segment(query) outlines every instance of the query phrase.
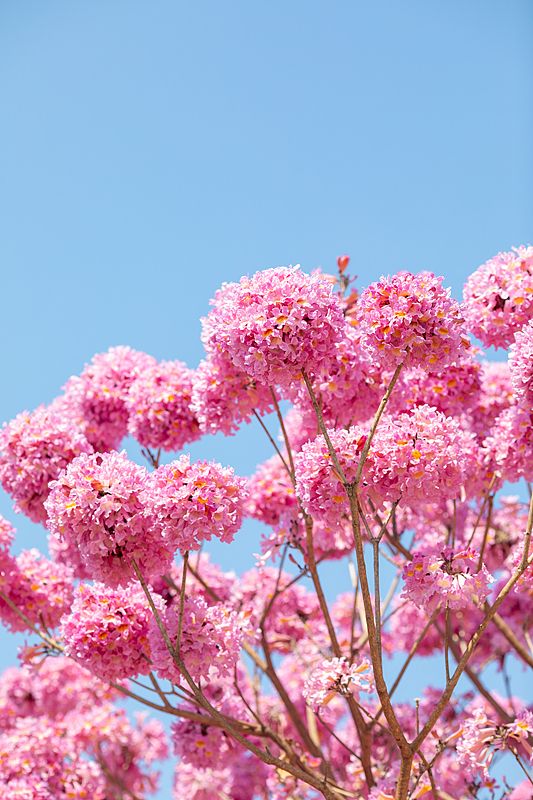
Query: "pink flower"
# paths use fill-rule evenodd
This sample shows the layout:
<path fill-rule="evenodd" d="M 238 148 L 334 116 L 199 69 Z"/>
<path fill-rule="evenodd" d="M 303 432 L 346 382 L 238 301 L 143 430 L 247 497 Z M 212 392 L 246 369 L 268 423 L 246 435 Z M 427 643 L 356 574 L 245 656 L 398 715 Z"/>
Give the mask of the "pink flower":
<path fill-rule="evenodd" d="M 473 434 L 463 430 L 457 420 L 446 416 L 430 406 L 417 406 L 410 412 L 382 419 L 372 442 L 363 472 L 362 493 L 371 493 L 376 502 L 402 500 L 406 503 L 416 503 L 458 497 L 463 486 L 472 478 L 477 466 L 477 448 Z M 295 458 L 297 492 L 309 514 L 331 526 L 338 525 L 348 512 L 347 497 L 323 437 L 319 436 L 315 440 L 304 445 Z M 357 467 L 367 434 L 362 426 L 345 429 L 330 430 L 329 435 L 346 478 L 349 482 L 355 479 Z"/>
<path fill-rule="evenodd" d="M 481 386 L 480 378 L 481 364 L 473 359 L 470 355 L 465 355 L 463 358 L 451 364 L 441 372 L 430 372 L 422 366 L 402 371 L 387 407 L 388 413 L 407 411 L 418 405 L 429 405 L 449 416 L 460 415 L 467 411 L 478 403 Z"/>
<path fill-rule="evenodd" d="M 187 670 L 195 681 L 229 677 L 233 672 L 239 657 L 242 638 L 242 630 L 237 614 L 222 605 L 209 606 L 199 597 L 185 597 L 181 640 L 179 652 Z M 152 619 L 149 635 L 151 656 L 154 668 L 161 678 L 165 678 L 177 684 L 187 685 L 165 643 L 156 621 Z M 172 642 L 176 645 L 179 626 L 179 604 L 174 603 L 163 613 L 162 618 Z"/>
<path fill-rule="evenodd" d="M 463 312 L 469 329 L 485 346 L 506 347 L 512 343 L 514 334 L 527 324 L 533 313 L 533 247 L 520 246 L 509 252 L 501 252 L 478 268 L 468 279 L 464 288 L 464 299 Z"/>
<path fill-rule="evenodd" d="M 68 421 L 51 409 L 41 406 L 32 413 L 23 412 L 10 422 L 6 424 L 0 432 L 0 481 L 4 489 L 14 500 L 16 510 L 25 514 L 33 521 L 44 523 L 47 518 L 43 505 L 49 494 L 49 483 L 57 478 L 62 470 L 80 453 L 92 453 L 92 447 L 83 435 L 70 425 Z"/>
<path fill-rule="evenodd" d="M 496 419 L 489 434 L 483 443 L 483 451 L 487 472 L 497 472 L 500 477 L 501 481 L 507 480 L 513 483 L 523 477 L 528 481 L 533 480 L 533 411 L 520 405 L 513 405 L 503 411 Z"/>
<path fill-rule="evenodd" d="M 153 357 L 125 346 L 112 347 L 106 352 L 95 355 L 90 364 L 86 366 L 80 376 L 71 378 L 64 387 L 65 393 L 63 403 L 70 407 L 70 415 L 79 419 L 86 436 L 96 450 L 109 450 L 118 448 L 127 431 L 128 417 L 126 402 L 129 390 L 135 379 L 147 369 L 156 368 L 157 362 Z"/>
<path fill-rule="evenodd" d="M 361 691 L 368 692 L 372 691 L 372 679 L 370 673 L 370 664 L 366 661 L 356 664 L 350 664 L 346 658 L 334 658 L 332 659 L 325 659 L 316 667 L 311 672 L 304 683 L 303 694 L 308 705 L 315 711 L 328 704 L 336 694 L 358 696 Z"/>
<path fill-rule="evenodd" d="M 194 374 L 191 407 L 203 433 L 214 433 L 221 432 L 226 435 L 231 435 L 237 431 L 241 423 L 250 421 L 254 412 L 261 414 L 269 412 L 272 407 L 272 396 L 267 386 L 261 385 L 233 365 L 229 359 L 218 356 L 202 361 Z"/>
<path fill-rule="evenodd" d="M 454 552 L 451 548 L 446 548 L 440 553 L 414 553 L 412 561 L 406 564 L 403 571 L 404 585 L 403 596 L 417 605 L 431 611 L 440 603 L 453 609 L 463 609 L 475 604 L 482 604 L 490 594 L 490 585 L 494 580 L 483 565 L 478 569 L 479 554 L 470 548 Z"/>
<path fill-rule="evenodd" d="M 297 510 L 297 501 L 290 477 L 280 457 L 276 454 L 259 466 L 254 474 L 247 481 L 248 498 L 245 505 L 247 515 L 263 522 L 268 525 L 276 525 L 285 513 Z"/>
<path fill-rule="evenodd" d="M 489 434 L 498 415 L 513 403 L 513 393 L 508 362 L 493 362 L 483 361 L 481 365 L 481 387 L 480 392 L 476 397 L 476 402 L 473 408 L 469 410 L 469 418 L 472 429 L 482 441 Z"/>
<path fill-rule="evenodd" d="M 61 625 L 61 634 L 65 643 L 65 652 L 102 680 L 115 681 L 141 674 L 147 674 L 150 670 L 148 632 L 151 613 L 142 589 L 134 584 L 115 589 L 97 583 L 93 585 L 81 584 L 76 591 L 70 613 L 63 618 Z M 163 609 L 163 602 L 159 601 L 159 608 Z"/>
<path fill-rule="evenodd" d="M 198 422 L 191 408 L 193 373 L 181 361 L 166 361 L 158 363 L 149 364 L 140 371 L 131 385 L 125 403 L 129 415 L 128 432 L 144 447 L 162 448 L 164 450 L 181 450 L 184 445 L 199 438 L 200 434 Z"/>
<path fill-rule="evenodd" d="M 154 520 L 173 550 L 198 550 L 204 541 L 210 541 L 213 535 L 226 543 L 230 543 L 241 526 L 245 493 L 245 481 L 235 476 L 232 468 L 226 468 L 214 462 L 196 462 L 191 464 L 189 456 L 183 455 L 177 460 L 160 467 L 151 474 L 148 481 L 147 495 Z"/>
<path fill-rule="evenodd" d="M 308 276 L 297 267 L 279 267 L 258 272 L 251 278 L 243 277 L 238 284 L 224 284 L 214 297 L 212 312 L 203 321 L 203 340 L 207 350 L 213 358 L 229 358 L 233 365 L 261 385 L 286 387 L 299 378 L 304 367 L 309 373 L 320 374 L 328 369 L 334 358 L 336 343 L 345 336 L 346 327 L 339 299 L 333 294 L 331 281 L 319 272 Z"/>
<path fill-rule="evenodd" d="M 462 320 L 458 303 L 450 297 L 450 291 L 442 287 L 442 278 L 437 278 L 432 272 L 422 272 L 416 275 L 408 272 L 399 272 L 391 277 L 383 278 L 372 284 L 361 293 L 356 309 L 361 346 L 385 369 L 393 369 L 402 362 L 407 367 L 425 366 L 433 370 L 442 369 L 462 357 L 469 343 L 462 330 Z"/>
<path fill-rule="evenodd" d="M 126 584 L 135 576 L 131 561 L 135 558 L 146 580 L 165 571 L 172 559 L 173 551 L 161 535 L 154 521 L 146 492 L 148 475 L 144 468 L 130 461 L 124 453 L 113 452 L 79 456 L 53 484 L 46 506 L 48 514 L 48 526 L 54 535 L 72 542 L 78 549 L 82 561 L 92 576 L 112 585 Z"/>
<path fill-rule="evenodd" d="M 235 743 L 221 727 L 203 725 L 191 720 L 184 719 L 172 724 L 172 736 L 174 748 L 174 753 L 186 763 L 201 769 L 225 766 L 231 758 L 235 749 Z"/>
<path fill-rule="evenodd" d="M 516 400 L 523 405 L 526 410 L 533 408 L 533 319 L 529 324 L 515 334 L 515 340 L 511 345 L 509 353 L 509 366 L 512 383 Z"/>

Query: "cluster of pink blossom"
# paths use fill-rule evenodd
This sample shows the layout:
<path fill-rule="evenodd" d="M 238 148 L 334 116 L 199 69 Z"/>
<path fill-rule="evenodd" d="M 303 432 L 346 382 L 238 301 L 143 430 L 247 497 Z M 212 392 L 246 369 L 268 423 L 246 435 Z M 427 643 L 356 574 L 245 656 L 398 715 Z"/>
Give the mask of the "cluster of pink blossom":
<path fill-rule="evenodd" d="M 463 311 L 469 330 L 487 347 L 507 347 L 512 343 L 514 334 L 527 324 L 533 313 L 533 247 L 520 246 L 508 252 L 501 252 L 478 268 L 467 280 L 464 289 L 464 298 Z"/>
<path fill-rule="evenodd" d="M 449 416 L 460 415 L 474 407 L 478 401 L 481 385 L 480 376 L 482 365 L 469 354 L 449 365 L 442 372 L 429 372 L 423 367 L 417 367 L 402 371 L 397 385 L 388 406 L 389 413 L 407 411 L 418 405 L 428 405 Z"/>
<path fill-rule="evenodd" d="M 158 775 L 152 768 L 154 762 L 167 756 L 167 747 L 163 728 L 157 720 L 146 722 L 140 717 L 133 726 L 124 712 L 110 704 L 110 690 L 67 658 L 46 660 L 41 669 L 8 670 L 0 680 L 0 792 L 2 797 L 11 800 L 57 800 L 61 798 L 76 800 L 108 800 L 124 796 L 133 796 L 142 800 L 157 789 Z"/>
<path fill-rule="evenodd" d="M 357 698 L 361 691 L 372 692 L 372 683 L 370 663 L 366 661 L 351 664 L 346 658 L 334 658 L 326 659 L 312 670 L 305 682 L 303 688 L 303 694 L 307 702 L 312 709 L 317 711 L 323 706 L 327 705 L 337 694 L 346 695 L 352 695 Z"/>
<path fill-rule="evenodd" d="M 230 543 L 241 526 L 244 508 L 245 480 L 235 476 L 233 469 L 213 462 L 196 462 L 191 464 L 189 456 L 183 455 L 177 460 L 160 467 L 151 474 L 148 481 L 147 494 L 155 528 L 162 531 L 162 541 L 169 543 L 173 552 L 177 549 L 183 551 L 198 550 L 204 541 L 209 541 L 213 535 L 225 543 Z"/>
<path fill-rule="evenodd" d="M 178 604 L 174 603 L 164 611 L 161 617 L 176 652 L 193 680 L 197 681 L 217 677 L 226 677 L 232 674 L 238 661 L 243 634 L 243 625 L 238 615 L 229 608 L 221 604 L 209 606 L 201 597 L 185 597 L 182 617 Z M 176 662 L 175 655 L 170 652 L 156 620 L 152 616 L 149 632 L 150 653 L 153 667 L 159 676 L 177 684 L 187 684 Z"/>
<path fill-rule="evenodd" d="M 533 480 L 533 346 L 532 247 L 497 256 L 469 278 L 462 308 L 434 274 L 401 272 L 358 292 L 346 272 L 349 258 L 340 257 L 337 279 L 291 267 L 266 270 L 220 288 L 203 323 L 205 358 L 194 371 L 179 361 L 163 361 L 123 346 L 98 355 L 50 406 L 17 417 L 0 431 L 0 480 L 18 509 L 48 528 L 50 561 L 35 550 L 13 550 L 13 528 L 0 516 L 0 620 L 13 630 L 41 637 L 21 651 L 23 670 L 10 669 L 0 680 L 0 796 L 20 800 L 100 800 L 145 799 L 158 785 L 152 764 L 167 753 L 160 723 L 139 718 L 134 725 L 114 703 L 124 694 L 172 718 L 176 800 L 309 800 L 349 795 L 367 800 L 482 799 L 484 791 L 513 800 L 529 800 L 530 787 L 494 777 L 492 766 L 497 751 L 527 770 L 533 739 L 532 711 L 509 685 L 506 698 L 497 695 L 488 666 L 511 683 L 518 664 L 531 667 L 531 508 L 519 497 L 500 496 L 504 481 Z M 216 462 L 179 455 L 160 466 L 160 450 L 177 451 L 207 433 L 234 434 L 243 422 L 253 422 L 276 452 L 246 479 Z M 246 517 L 260 521 L 255 567 L 237 575 L 214 564 L 205 549 L 208 542 L 232 544 Z M 430 684 L 409 702 L 396 693 L 407 669 L 428 670 L 428 658 L 443 660 L 438 674 L 451 690 L 451 666 L 476 689 L 451 696 Z M 484 363 L 466 333 L 510 350 L 508 362 Z M 128 432 L 138 443 L 147 468 L 117 449 Z M 265 415 L 275 410 L 279 445 Z"/>
<path fill-rule="evenodd" d="M 441 603 L 445 606 L 454 609 L 468 608 L 472 604 L 482 604 L 490 594 L 490 585 L 494 580 L 483 564 L 479 565 L 479 553 L 472 549 L 455 551 L 450 548 L 446 548 L 441 552 L 425 554 L 415 552 L 411 561 L 404 567 L 403 576 L 405 584 L 403 595 L 417 605 L 431 611 Z"/>
<path fill-rule="evenodd" d="M 458 303 L 451 298 L 449 290 L 443 288 L 442 279 L 429 272 L 416 273 L 400 272 L 390 277 L 383 277 L 362 291 L 356 307 L 360 344 L 383 369 L 393 369 L 400 364 L 409 367 L 425 366 L 431 370 L 442 369 L 463 356 L 470 343 L 462 328 L 463 321 Z"/>
<path fill-rule="evenodd" d="M 31 413 L 23 412 L 3 427 L 0 433 L 0 483 L 14 501 L 16 510 L 25 514 L 34 522 L 46 522 L 46 512 L 43 505 L 48 495 L 50 481 L 55 480 L 68 464 L 81 453 L 92 453 L 92 448 L 85 436 L 72 427 L 68 420 L 52 410 L 42 406 Z"/>
<path fill-rule="evenodd" d="M 71 419 L 81 425 L 86 436 L 96 450 L 110 450 L 118 448 L 127 433 L 129 415 L 126 405 L 129 390 L 135 379 L 145 370 L 156 367 L 156 360 L 151 356 L 128 347 L 119 346 L 110 348 L 107 352 L 95 355 L 90 364 L 86 366 L 81 375 L 72 377 L 64 387 L 65 394 L 63 400 L 70 410 Z"/>
<path fill-rule="evenodd" d="M 70 612 L 63 617 L 61 624 L 61 634 L 65 644 L 65 652 L 103 680 L 115 681 L 141 674 L 147 674 L 150 670 L 150 654 L 148 635 L 151 616 L 145 595 L 139 587 L 131 585 L 115 589 L 97 583 L 93 585 L 82 584 L 77 588 Z"/>
<path fill-rule="evenodd" d="M 195 372 L 192 394 L 191 407 L 203 433 L 222 433 L 229 436 L 237 431 L 241 423 L 249 422 L 254 413 L 261 414 L 271 410 L 273 399 L 268 387 L 258 383 L 233 365 L 229 359 L 218 356 L 202 361 Z"/>
<path fill-rule="evenodd" d="M 446 416 L 432 407 L 423 405 L 394 417 L 385 418 L 373 438 L 363 472 L 363 488 L 378 502 L 403 500 L 406 504 L 459 497 L 461 490 L 474 476 L 477 465 L 477 449 L 473 434 L 462 428 L 456 419 Z M 308 513 L 332 525 L 347 514 L 347 496 L 323 435 L 313 441 L 303 445 L 295 460 L 297 491 Z M 351 483 L 356 477 L 359 459 L 368 435 L 364 427 L 356 426 L 347 430 L 335 429 L 328 432 L 346 480 Z"/>
<path fill-rule="evenodd" d="M 530 761 L 531 747 L 527 741 L 533 734 L 533 713 L 526 711 L 521 712 L 512 722 L 503 725 L 499 722 L 489 718 L 483 708 L 477 707 L 466 721 L 461 731 L 461 735 L 457 745 L 457 751 L 461 765 L 475 775 L 477 773 L 488 780 L 489 776 L 488 769 L 497 751 L 508 749 L 525 751 L 526 760 Z"/>
<path fill-rule="evenodd" d="M 145 366 L 132 383 L 125 401 L 125 405 L 128 413 L 128 432 L 143 446 L 172 451 L 181 450 L 184 445 L 198 439 L 200 435 L 199 424 L 191 408 L 192 389 L 194 372 L 179 361 L 164 361 Z"/>
<path fill-rule="evenodd" d="M 145 575 L 150 578 L 170 565 L 173 553 L 167 541 L 161 536 L 154 519 L 147 492 L 148 474 L 145 469 L 129 460 L 124 452 L 113 452 L 82 455 L 75 459 L 52 485 L 46 505 L 48 515 L 47 526 L 56 537 L 68 540 L 78 549 L 81 560 L 92 577 L 115 585 L 128 583 L 134 576 L 132 561 L 136 562 Z"/>
<path fill-rule="evenodd" d="M 259 466 L 254 474 L 247 480 L 247 498 L 245 506 L 247 515 L 272 526 L 278 524 L 284 514 L 294 512 L 297 508 L 297 500 L 288 470 L 286 457 L 284 464 L 279 455 L 275 455 Z"/>
<path fill-rule="evenodd" d="M 331 281 L 319 272 L 308 276 L 297 267 L 279 267 L 258 272 L 251 278 L 243 277 L 238 284 L 225 284 L 216 294 L 210 314 L 204 319 L 202 339 L 212 358 L 227 358 L 238 369 L 263 386 L 286 386 L 299 379 L 304 368 L 308 373 L 321 374 L 329 369 L 334 357 L 336 345 L 345 335 L 346 325 L 340 304 L 332 289 Z"/>
<path fill-rule="evenodd" d="M 516 333 L 514 341 L 509 350 L 509 366 L 513 388 L 516 400 L 530 410 L 533 406 L 533 320 L 531 320 L 528 325 Z"/>

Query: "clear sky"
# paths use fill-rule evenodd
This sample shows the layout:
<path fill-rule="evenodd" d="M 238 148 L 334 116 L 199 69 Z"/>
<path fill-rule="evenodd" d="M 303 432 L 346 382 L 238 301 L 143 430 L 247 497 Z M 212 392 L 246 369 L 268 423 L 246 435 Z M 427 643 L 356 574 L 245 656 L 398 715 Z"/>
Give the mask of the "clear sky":
<path fill-rule="evenodd" d="M 128 344 L 163 358 L 180 358 L 194 366 L 200 358 L 199 319 L 218 284 L 264 267 L 290 263 L 333 268 L 337 254 L 348 252 L 362 285 L 386 272 L 427 268 L 444 275 L 457 296 L 467 274 L 497 251 L 533 240 L 533 5 L 530 0 L 342 0 L 188 2 L 121 0 L 2 0 L 0 7 L 0 343 L 1 365 L 0 421 L 53 398 L 69 375 L 80 371 L 93 354 L 115 344 Z M 245 474 L 270 453 L 255 429 L 228 441 L 206 439 L 194 451 L 230 463 Z M 42 544 L 44 533 L 17 516 L 19 547 Z M 246 566 L 247 545 L 224 556 L 225 565 Z M 1 637 L 4 664 L 16 659 L 12 637 Z M 0 512 L 13 519 L 7 497 L 1 495 Z"/>

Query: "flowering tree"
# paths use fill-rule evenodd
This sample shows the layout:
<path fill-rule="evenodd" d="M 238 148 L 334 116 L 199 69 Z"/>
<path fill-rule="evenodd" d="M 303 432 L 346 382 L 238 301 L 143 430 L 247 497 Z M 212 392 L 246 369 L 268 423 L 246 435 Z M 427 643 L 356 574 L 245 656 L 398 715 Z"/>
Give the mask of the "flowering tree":
<path fill-rule="evenodd" d="M 49 559 L 34 549 L 12 556 L 13 528 L 0 520 L 0 617 L 11 630 L 36 634 L 36 644 L 23 650 L 21 669 L 9 669 L 0 680 L 0 795 L 6 798 L 140 800 L 156 790 L 154 762 L 168 755 L 164 732 L 158 719 L 131 721 L 115 702 L 124 695 L 171 718 L 176 767 L 175 797 L 191 800 L 345 798 L 449 800 L 485 796 L 531 799 L 532 712 L 510 687 L 506 698 L 494 692 L 484 673 L 486 666 L 531 668 L 532 506 L 499 493 L 505 482 L 533 479 L 533 247 L 521 247 L 490 260 L 469 277 L 460 306 L 432 273 L 401 272 L 355 292 L 342 256 L 335 277 L 288 268 L 269 269 L 220 288 L 201 330 L 207 357 L 195 370 L 119 346 L 97 356 L 50 405 L 18 416 L 0 432 L 0 480 L 17 510 L 48 529 Z M 273 455 L 246 480 L 221 464 L 168 456 L 207 433 L 230 434 L 255 419 L 273 447 Z M 248 516 L 264 523 L 263 552 L 252 569 L 238 577 L 215 566 L 201 547 L 214 537 L 229 545 Z M 412 661 L 439 658 L 413 706 L 394 696 Z M 337 596 L 323 584 L 323 563 L 343 559 L 351 566 L 352 590 Z M 491 765 L 497 752 L 508 751 L 524 779 L 514 787 L 491 778 Z M 508 362 L 486 363 L 467 335 L 474 334 L 484 346 L 509 348 Z M 140 443 L 147 465 L 134 463 L 119 446 L 128 433 Z M 394 681 L 386 679 L 386 658 L 404 654 Z M 267 429 L 266 413 L 277 415 L 279 436 Z M 471 692 L 457 685 L 463 676 L 471 682 Z"/>

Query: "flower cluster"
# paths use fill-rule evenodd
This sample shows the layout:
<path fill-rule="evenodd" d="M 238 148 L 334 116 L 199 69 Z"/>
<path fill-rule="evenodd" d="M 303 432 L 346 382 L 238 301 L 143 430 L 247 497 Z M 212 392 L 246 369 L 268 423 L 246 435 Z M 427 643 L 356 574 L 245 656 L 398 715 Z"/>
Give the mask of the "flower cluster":
<path fill-rule="evenodd" d="M 129 390 L 134 380 L 146 370 L 156 366 L 156 360 L 151 356 L 124 346 L 111 347 L 107 352 L 95 355 L 90 364 L 86 366 L 81 375 L 71 378 L 64 387 L 65 395 L 62 402 L 69 407 L 71 417 L 80 424 L 87 438 L 96 450 L 111 450 L 119 447 L 127 432 L 129 414 L 126 405 Z"/>
<path fill-rule="evenodd" d="M 23 412 L 0 430 L 0 483 L 14 501 L 16 510 L 25 514 L 33 521 L 44 523 L 46 519 L 44 504 L 49 492 L 49 483 L 57 478 L 63 469 L 80 453 L 92 453 L 92 447 L 84 436 L 70 425 L 69 421 L 51 409 L 42 406 L 31 413 Z"/>
<path fill-rule="evenodd" d="M 248 516 L 259 520 L 268 525 L 275 525 L 279 523 L 283 515 L 297 509 L 297 501 L 289 474 L 287 470 L 287 458 L 284 465 L 279 455 L 275 455 L 259 466 L 254 474 L 247 480 L 247 489 L 248 495 L 245 507 Z"/>
<path fill-rule="evenodd" d="M 147 492 L 154 521 L 161 531 L 165 541 L 169 542 L 173 551 L 198 550 L 204 541 L 209 541 L 213 535 L 223 542 L 230 543 L 241 526 L 245 493 L 245 480 L 236 477 L 233 470 L 213 462 L 196 462 L 191 464 L 189 456 L 185 455 L 167 465 L 163 465 L 150 475 Z"/>
<path fill-rule="evenodd" d="M 533 406 L 533 319 L 524 328 L 516 333 L 514 341 L 509 350 L 509 364 L 511 379 L 516 400 L 530 410 Z"/>
<path fill-rule="evenodd" d="M 172 451 L 180 450 L 186 444 L 198 439 L 200 435 L 199 424 L 191 408 L 192 385 L 194 372 L 178 361 L 164 361 L 145 366 L 132 383 L 125 401 L 125 405 L 129 415 L 128 432 L 143 446 Z"/>
<path fill-rule="evenodd" d="M 325 659 L 311 671 L 304 684 L 303 694 L 309 706 L 315 711 L 326 705 L 338 694 L 347 696 L 351 695 L 357 698 L 361 691 L 372 692 L 372 681 L 370 673 L 370 664 L 366 661 L 356 664 L 352 664 L 345 658 L 334 658 L 332 659 Z"/>
<path fill-rule="evenodd" d="M 401 272 L 372 284 L 361 293 L 356 309 L 361 346 L 385 369 L 393 369 L 399 364 L 409 367 L 425 366 L 432 370 L 442 369 L 462 356 L 469 343 L 462 329 L 462 319 L 458 303 L 450 297 L 450 291 L 442 288 L 442 279 L 429 272 L 422 272 L 415 275 L 408 272 Z"/>
<path fill-rule="evenodd" d="M 209 358 L 201 362 L 194 374 L 191 407 L 203 433 L 222 433 L 229 436 L 237 431 L 241 423 L 249 422 L 254 413 L 263 414 L 271 410 L 273 400 L 269 388 L 258 383 L 233 365 L 229 359 L 218 356 L 217 358 Z"/>
<path fill-rule="evenodd" d="M 102 680 L 115 681 L 141 674 L 147 674 L 150 670 L 148 635 L 150 612 L 145 595 L 139 587 L 132 585 L 114 589 L 97 583 L 93 585 L 81 584 L 76 591 L 70 613 L 64 616 L 61 625 L 61 634 L 65 642 L 65 652 Z"/>
<path fill-rule="evenodd" d="M 242 626 L 236 613 L 220 604 L 210 606 L 200 597 L 185 597 L 181 624 L 181 637 L 177 637 L 180 630 L 180 610 L 175 602 L 161 614 L 163 622 L 181 660 L 193 680 L 230 676 L 235 668 L 239 655 L 243 635 Z M 161 678 L 165 678 L 177 684 L 187 684 L 174 658 L 170 653 L 156 621 L 152 617 L 149 633 L 150 650 L 153 667 Z"/>
<path fill-rule="evenodd" d="M 533 247 L 520 246 L 508 252 L 501 252 L 480 266 L 468 279 L 464 288 L 464 299 L 463 312 L 469 329 L 485 346 L 506 347 L 512 343 L 514 334 L 527 324 L 533 313 Z"/>
<path fill-rule="evenodd" d="M 403 594 L 417 606 L 432 610 L 440 603 L 452 609 L 464 609 L 472 605 L 482 604 L 490 594 L 490 587 L 493 579 L 483 564 L 479 567 L 479 553 L 472 549 L 455 551 L 446 547 L 441 553 L 413 553 L 413 559 L 404 567 L 403 576 L 405 584 Z"/>
<path fill-rule="evenodd" d="M 92 577 L 115 585 L 128 583 L 134 576 L 133 560 L 148 579 L 166 569 L 172 558 L 172 552 L 154 524 L 149 501 L 146 493 L 148 474 L 144 468 L 130 461 L 124 453 L 113 452 L 81 456 L 74 460 L 52 485 L 46 508 L 48 515 L 47 525 L 54 535 L 67 540 L 77 547 L 82 561 Z"/>
<path fill-rule="evenodd" d="M 279 267 L 258 272 L 251 278 L 243 277 L 238 284 L 225 284 L 215 295 L 212 310 L 203 322 L 203 341 L 212 358 L 225 357 L 237 368 L 263 386 L 287 386 L 299 378 L 303 369 L 310 373 L 320 374 L 328 369 L 334 357 L 336 344 L 345 334 L 345 322 L 340 303 L 333 292 L 330 280 L 320 273 L 306 275 L 297 267 Z"/>

